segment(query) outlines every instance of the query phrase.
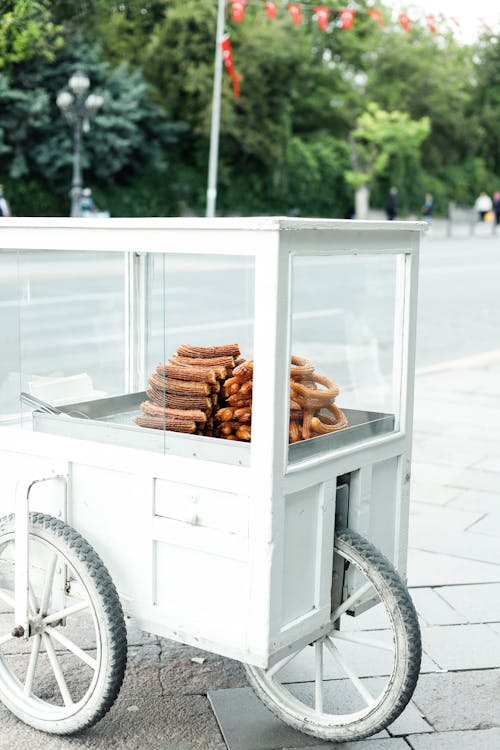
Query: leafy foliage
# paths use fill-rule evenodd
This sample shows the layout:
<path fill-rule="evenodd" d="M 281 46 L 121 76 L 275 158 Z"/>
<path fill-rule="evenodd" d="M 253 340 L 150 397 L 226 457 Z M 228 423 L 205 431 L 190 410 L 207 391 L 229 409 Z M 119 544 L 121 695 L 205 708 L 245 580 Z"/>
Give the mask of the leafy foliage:
<path fill-rule="evenodd" d="M 19 63 L 27 59 L 40 56 L 50 60 L 54 59 L 55 51 L 62 46 L 64 42 L 61 32 L 61 27 L 54 23 L 47 2 L 35 0 L 0 0 L 0 69 Z"/>
<path fill-rule="evenodd" d="M 382 206 L 388 186 L 398 186 L 400 213 L 419 211 L 424 192 L 433 191 L 436 211 L 446 211 L 449 200 L 470 204 L 480 189 L 496 190 L 495 177 L 500 171 L 500 142 L 498 138 L 500 39 L 487 32 L 475 46 L 459 44 L 441 21 L 438 34 L 431 34 L 423 25 L 413 24 L 410 35 L 393 23 L 381 28 L 364 11 L 373 6 L 372 0 L 358 0 L 355 28 L 343 32 L 334 15 L 326 32 L 320 30 L 308 7 L 299 26 L 294 25 L 283 3 L 275 20 L 267 18 L 261 3 L 248 3 L 243 24 L 225 23 L 232 41 L 236 71 L 242 75 L 240 99 L 234 100 L 230 79 L 224 72 L 221 108 L 217 208 L 226 214 L 279 213 L 341 217 L 351 214 L 355 188 L 370 183 L 372 204 Z M 83 165 L 86 184 L 91 184 L 98 204 L 117 215 L 160 215 L 204 211 L 211 118 L 217 3 L 194 0 L 0 0 L 0 175 L 15 212 L 66 212 L 72 160 L 72 132 L 55 105 L 55 97 L 76 67 L 83 67 L 105 100 L 84 140 Z M 387 22 L 392 12 L 388 4 L 376 3 Z"/>

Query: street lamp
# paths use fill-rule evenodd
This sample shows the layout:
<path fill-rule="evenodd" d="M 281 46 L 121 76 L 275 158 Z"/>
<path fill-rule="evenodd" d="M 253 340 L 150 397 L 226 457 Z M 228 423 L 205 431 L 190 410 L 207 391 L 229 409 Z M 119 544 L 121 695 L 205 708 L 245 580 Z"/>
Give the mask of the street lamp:
<path fill-rule="evenodd" d="M 93 93 L 86 95 L 91 82 L 88 77 L 83 71 L 77 71 L 69 78 L 68 87 L 59 92 L 56 101 L 59 108 L 67 120 L 74 128 L 73 172 L 71 194 L 71 217 L 78 217 L 82 215 L 81 208 L 82 186 L 81 154 L 82 148 L 82 133 L 90 130 L 90 121 L 95 115 L 103 103 L 103 96 Z"/>

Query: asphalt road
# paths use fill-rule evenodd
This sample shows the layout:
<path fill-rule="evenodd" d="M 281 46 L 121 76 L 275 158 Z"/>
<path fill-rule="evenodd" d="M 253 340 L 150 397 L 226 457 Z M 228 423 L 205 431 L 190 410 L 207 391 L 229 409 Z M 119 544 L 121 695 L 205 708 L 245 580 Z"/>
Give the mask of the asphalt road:
<path fill-rule="evenodd" d="M 0 362 L 0 411 L 12 412 L 12 399 L 33 375 L 54 376 L 88 372 L 97 388 L 113 395 L 125 391 L 123 368 L 125 353 L 124 322 L 124 280 L 123 259 L 115 254 L 64 255 L 24 256 L 19 268 L 14 255 L 0 258 L 0 312 L 3 356 Z M 330 372 L 342 385 L 371 383 L 376 370 L 384 376 L 392 366 L 393 311 L 396 271 L 394 262 L 354 259 L 308 261 L 297 269 L 294 285 L 293 351 L 310 357 L 323 372 Z M 500 326 L 500 237 L 437 239 L 424 238 L 420 266 L 417 354 L 417 369 L 497 349 Z M 180 343 L 212 344 L 218 341 L 239 341 L 243 354 L 252 355 L 253 277 L 251 265 L 246 259 L 201 260 L 189 267 L 181 257 L 159 258 L 153 270 L 149 312 L 150 324 L 150 369 L 170 355 Z"/>
<path fill-rule="evenodd" d="M 463 238 L 452 240 L 440 240 L 424 239 L 421 255 L 420 271 L 417 341 L 417 369 L 490 351 L 500 348 L 500 233 L 495 237 Z"/>

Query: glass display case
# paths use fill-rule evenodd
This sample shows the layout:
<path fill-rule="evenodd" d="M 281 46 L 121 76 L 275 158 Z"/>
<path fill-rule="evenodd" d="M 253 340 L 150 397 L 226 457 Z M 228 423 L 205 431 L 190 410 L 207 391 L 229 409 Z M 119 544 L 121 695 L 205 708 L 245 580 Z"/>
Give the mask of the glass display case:
<path fill-rule="evenodd" d="M 250 526 L 256 495 L 261 513 L 269 502 L 291 539 L 305 531 L 293 520 L 303 514 L 315 539 L 326 486 L 348 485 L 349 503 L 345 511 L 349 524 L 373 540 L 404 572 L 405 564 L 413 378 L 417 257 L 420 224 L 262 218 L 258 219 L 119 221 L 67 223 L 62 220 L 12 220 L 2 231 L 0 299 L 4 345 L 0 374 L 0 433 L 5 445 L 58 446 L 57 452 L 79 451 L 109 462 L 147 464 L 157 478 L 194 474 L 210 496 L 207 472 L 221 472 L 212 489 L 222 483 L 238 500 Z M 280 628 L 297 618 L 305 605 L 310 615 L 319 609 L 317 571 L 303 564 L 289 589 L 286 576 Z M 293 545 L 285 545 L 280 565 L 295 567 Z M 162 484 L 157 481 L 158 508 L 168 506 Z"/>

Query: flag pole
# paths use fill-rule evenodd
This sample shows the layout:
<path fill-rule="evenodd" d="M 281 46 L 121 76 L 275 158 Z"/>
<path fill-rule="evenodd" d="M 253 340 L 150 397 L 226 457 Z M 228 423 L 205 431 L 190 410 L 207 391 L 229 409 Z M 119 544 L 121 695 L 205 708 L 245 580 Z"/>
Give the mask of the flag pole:
<path fill-rule="evenodd" d="M 213 91 L 209 157 L 208 178 L 206 212 L 206 217 L 215 217 L 217 189 L 217 177 L 218 155 L 220 120 L 221 87 L 222 85 L 222 53 L 221 42 L 224 32 L 225 10 L 225 0 L 218 0 L 218 6 L 214 68 Z"/>

